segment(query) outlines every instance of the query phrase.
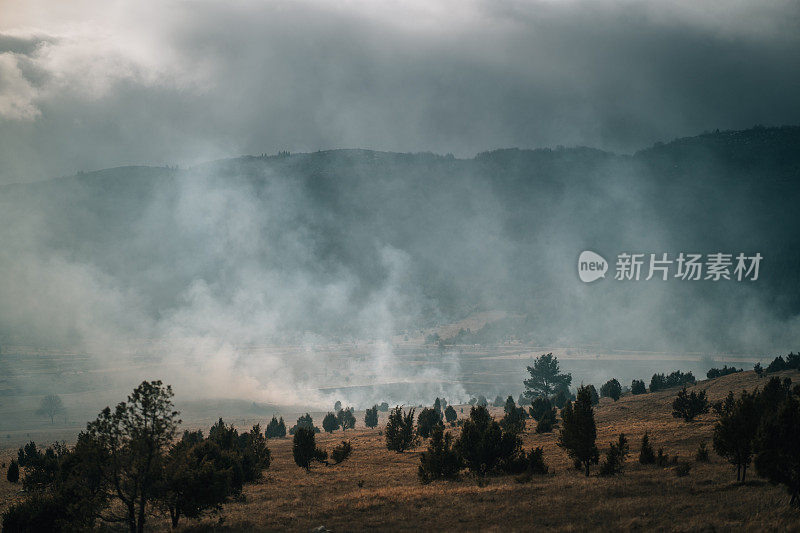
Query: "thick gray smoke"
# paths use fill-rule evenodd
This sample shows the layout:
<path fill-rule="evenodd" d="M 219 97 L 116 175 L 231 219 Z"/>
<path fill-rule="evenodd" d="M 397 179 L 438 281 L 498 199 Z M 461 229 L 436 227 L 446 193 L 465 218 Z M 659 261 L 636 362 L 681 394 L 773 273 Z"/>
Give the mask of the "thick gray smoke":
<path fill-rule="evenodd" d="M 626 156 L 590 149 L 504 151 L 472 156 L 497 147 L 588 146 L 624 153 L 706 130 L 800 122 L 798 2 L 550 2 L 525 0 L 406 2 L 4 2 L 0 18 L 0 344 L 17 354 L 31 346 L 85 354 L 110 387 L 125 388 L 143 378 L 162 378 L 188 396 L 328 406 L 334 397 L 360 406 L 381 398 L 392 402 L 430 402 L 436 394 L 456 401 L 505 379 L 517 387 L 529 355 L 540 349 L 577 353 L 657 352 L 663 358 L 710 357 L 725 352 L 752 358 L 795 349 L 800 301 L 795 265 L 800 247 L 795 221 L 797 133 L 793 130 L 760 130 L 743 135 L 724 133 Z M 757 284 L 582 284 L 575 277 L 577 253 L 593 249 L 612 261 L 621 252 L 761 252 L 766 256 L 762 281 Z M 504 316 L 477 338 L 465 331 L 462 346 L 484 342 L 497 347 L 497 361 L 420 341 L 439 332 L 439 327 L 478 316 Z M 53 387 L 35 371 L 14 382 L 33 395 Z M 500 368 L 510 340 L 535 350 Z M 243 153 L 306 152 L 294 155 L 203 162 Z M 62 384 L 78 371 L 42 360 Z M 83 171 L 129 164 L 182 166 Z M 626 370 L 624 366 L 605 368 L 591 379 Z M 350 147 L 392 151 L 314 151 Z M 63 174 L 68 178 L 41 183 L 35 181 Z"/>

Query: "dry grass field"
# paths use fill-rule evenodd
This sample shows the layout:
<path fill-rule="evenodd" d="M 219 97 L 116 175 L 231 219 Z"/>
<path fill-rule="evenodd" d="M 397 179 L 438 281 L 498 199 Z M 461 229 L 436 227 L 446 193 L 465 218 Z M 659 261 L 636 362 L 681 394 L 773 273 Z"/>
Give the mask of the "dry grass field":
<path fill-rule="evenodd" d="M 588 530 L 727 531 L 800 531 L 800 511 L 789 509 L 787 493 L 754 476 L 742 485 L 735 481 L 735 469 L 711 451 L 710 463 L 695 463 L 693 455 L 702 441 L 711 449 L 711 436 L 716 417 L 712 412 L 691 423 L 672 418 L 670 405 L 676 389 L 638 396 L 624 395 L 617 403 L 605 398 L 595 410 L 601 456 L 621 431 L 628 435 L 632 450 L 622 475 L 611 478 L 598 478 L 596 466 L 590 478 L 573 469 L 564 451 L 556 445 L 556 434 L 536 435 L 530 428 L 524 439 L 524 447 L 541 446 L 553 473 L 522 484 L 512 476 L 493 476 L 482 482 L 465 473 L 460 480 L 420 485 L 415 474 L 423 446 L 402 454 L 387 451 L 380 430 L 361 429 L 318 435 L 318 444 L 329 449 L 344 438 L 352 441 L 354 452 L 348 461 L 336 466 L 315 465 L 308 474 L 292 461 L 291 439 L 269 441 L 274 460 L 260 482 L 246 487 L 241 501 L 228 503 L 221 512 L 198 521 L 183 521 L 180 531 L 308 531 L 321 525 L 333 531 L 381 530 L 450 531 Z M 647 429 L 654 445 L 692 465 L 688 475 L 680 478 L 673 467 L 642 466 L 637 461 L 640 438 Z M 750 371 L 696 384 L 696 389 L 707 389 L 711 401 L 724 397 L 729 390 L 752 389 L 767 382 Z M 22 495 L 3 478 L 0 485 L 2 508 Z M 165 516 L 154 516 L 150 521 L 151 531 L 167 531 L 170 526 Z M 800 372 L 784 372 L 779 374 L 800 382 Z M 5 463 L 12 457 L 8 450 L 1 455 Z M 493 413 L 499 417 L 502 410 L 493 407 Z M 364 415 L 359 414 L 359 429 Z"/>

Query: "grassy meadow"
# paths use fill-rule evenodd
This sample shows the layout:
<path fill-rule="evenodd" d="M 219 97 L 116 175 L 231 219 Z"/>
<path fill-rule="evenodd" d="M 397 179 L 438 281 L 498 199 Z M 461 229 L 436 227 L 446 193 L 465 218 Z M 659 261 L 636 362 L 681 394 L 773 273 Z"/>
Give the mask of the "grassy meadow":
<path fill-rule="evenodd" d="M 552 474 L 521 483 L 512 475 L 490 476 L 482 481 L 465 472 L 458 481 L 437 481 L 425 486 L 419 483 L 416 472 L 425 443 L 403 454 L 387 451 L 381 431 L 387 416 L 382 412 L 379 427 L 373 430 L 363 428 L 363 412 L 357 413 L 357 429 L 317 435 L 318 444 L 329 450 L 344 438 L 353 442 L 353 455 L 341 465 L 314 464 L 308 474 L 293 463 L 291 438 L 271 440 L 272 464 L 258 483 L 246 485 L 242 497 L 200 520 L 184 520 L 178 531 L 307 531 L 322 525 L 333 531 L 383 530 L 450 531 L 590 530 L 767 531 L 800 531 L 800 511 L 789 509 L 787 493 L 753 475 L 743 485 L 735 482 L 735 469 L 712 451 L 711 437 L 716 416 L 712 411 L 689 423 L 671 416 L 671 403 L 677 388 L 639 396 L 625 395 L 616 402 L 604 397 L 595 409 L 598 436 L 597 443 L 602 455 L 621 431 L 628 436 L 631 450 L 622 475 L 609 478 L 597 477 L 598 466 L 588 478 L 573 468 L 565 452 L 556 445 L 557 433 L 536 434 L 529 419 L 523 447 L 542 446 Z M 759 378 L 752 372 L 743 372 L 699 383 L 690 389 L 706 389 L 711 401 L 723 398 L 731 389 L 735 392 L 764 385 L 767 378 Z M 646 429 L 650 433 L 652 445 L 692 466 L 687 476 L 679 476 L 674 465 L 665 468 L 637 463 L 640 441 Z M 2 509 L 24 495 L 3 477 L 0 481 L 0 505 Z M 155 514 L 147 524 L 152 531 L 169 531 L 167 516 Z M 710 450 L 710 463 L 697 463 L 693 456 L 702 441 Z M 469 406 L 456 406 L 460 418 L 468 416 Z M 7 448 L 0 459 L 7 464 L 14 452 Z M 780 372 L 796 382 L 800 379 L 799 372 Z M 502 416 L 502 408 L 490 408 L 496 419 Z"/>

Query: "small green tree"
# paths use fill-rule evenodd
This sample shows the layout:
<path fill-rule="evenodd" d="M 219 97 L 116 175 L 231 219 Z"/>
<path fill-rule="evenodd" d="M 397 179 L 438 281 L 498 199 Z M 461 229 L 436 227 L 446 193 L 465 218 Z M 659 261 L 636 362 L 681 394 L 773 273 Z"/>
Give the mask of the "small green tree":
<path fill-rule="evenodd" d="M 645 382 L 642 380 L 633 379 L 631 385 L 631 393 L 634 395 L 646 394 L 647 390 L 646 389 Z"/>
<path fill-rule="evenodd" d="M 697 416 L 708 412 L 709 408 L 709 404 L 707 399 L 705 389 L 698 394 L 694 391 L 687 393 L 686 387 L 683 387 L 673 402 L 672 407 L 672 415 L 676 418 L 683 418 L 686 422 L 690 422 Z"/>
<path fill-rule="evenodd" d="M 755 465 L 757 473 L 774 484 L 781 484 L 785 486 L 790 496 L 790 506 L 800 505 L 800 444 L 800 400 L 797 392 L 784 400 L 773 416 L 767 417 L 759 430 L 756 441 L 759 451 L 755 458 Z"/>
<path fill-rule="evenodd" d="M 621 384 L 619 382 L 615 377 L 605 383 L 601 388 L 600 392 L 602 397 L 607 397 L 612 398 L 615 402 L 620 398 L 622 390 Z"/>
<path fill-rule="evenodd" d="M 599 454 L 596 445 L 596 429 L 590 395 L 586 387 L 580 387 L 575 402 L 567 402 L 561 414 L 563 426 L 559 439 L 558 445 L 565 449 L 573 460 L 583 466 L 587 477 L 590 472 L 590 465 L 599 463 Z"/>
<path fill-rule="evenodd" d="M 443 412 L 444 409 L 442 404 L 442 400 L 439 399 L 441 398 L 436 397 L 434 403 L 433 408 L 440 420 L 441 421 L 444 419 Z"/>
<path fill-rule="evenodd" d="M 371 408 L 366 409 L 365 416 L 365 426 L 373 430 L 378 424 L 378 407 L 379 406 L 375 405 Z"/>
<path fill-rule="evenodd" d="M 525 421 L 527 417 L 524 408 L 520 407 L 517 407 L 512 396 L 508 396 L 505 403 L 504 410 L 504 417 L 500 422 L 501 427 L 506 431 L 518 433 L 521 433 L 525 431 Z"/>
<path fill-rule="evenodd" d="M 458 473 L 462 466 L 461 458 L 452 445 L 452 437 L 449 432 L 445 433 L 441 425 L 436 425 L 433 429 L 427 451 L 423 452 L 420 457 L 420 464 L 418 468 L 418 477 L 423 484 L 428 483 L 436 479 L 453 479 L 457 477 Z"/>
<path fill-rule="evenodd" d="M 433 408 L 423 408 L 420 412 L 417 418 L 417 434 L 423 438 L 428 438 L 436 426 L 442 425 L 441 419 Z"/>
<path fill-rule="evenodd" d="M 589 391 L 590 397 L 592 401 L 592 405 L 598 405 L 599 403 L 599 399 L 600 399 L 597 391 L 593 384 L 592 386 L 592 384 L 586 386 L 587 390 Z"/>
<path fill-rule="evenodd" d="M 601 466 L 600 475 L 605 476 L 610 476 L 618 474 L 622 472 L 623 465 L 628 453 L 628 443 L 624 433 L 620 433 L 617 443 L 611 443 L 610 448 Z"/>
<path fill-rule="evenodd" d="M 324 431 L 331 433 L 339 429 L 340 425 L 338 417 L 332 412 L 328 412 L 323 419 L 322 426 Z"/>
<path fill-rule="evenodd" d="M 17 483 L 19 480 L 19 469 L 18 462 L 12 459 L 7 470 L 7 480 L 11 483 Z"/>
<path fill-rule="evenodd" d="M 517 433 L 503 431 L 500 425 L 492 419 L 485 407 L 475 406 L 471 409 L 469 419 L 465 420 L 459 437 L 455 443 L 455 448 L 462 458 L 466 467 L 475 474 L 482 476 L 496 468 L 508 472 L 521 471 L 524 467 L 524 458 L 522 453 L 521 440 Z"/>
<path fill-rule="evenodd" d="M 656 458 L 654 450 L 649 440 L 649 436 L 647 430 L 642 438 L 641 442 L 639 458 L 639 462 L 642 464 L 655 464 Z"/>
<path fill-rule="evenodd" d="M 444 412 L 445 418 L 448 423 L 452 423 L 456 421 L 458 417 L 458 416 L 454 408 L 450 405 L 448 405 Z"/>
<path fill-rule="evenodd" d="M 286 436 L 286 428 L 285 423 L 282 417 L 278 420 L 274 415 L 267 426 L 265 432 L 265 436 L 267 439 L 274 438 L 282 438 Z"/>
<path fill-rule="evenodd" d="M 349 407 L 339 411 L 336 416 L 338 420 L 339 424 L 343 431 L 350 429 L 355 427 L 356 421 L 353 411 L 355 409 Z"/>
<path fill-rule="evenodd" d="M 327 460 L 327 453 L 316 446 L 314 431 L 305 427 L 300 427 L 294 432 L 293 445 L 293 457 L 296 464 L 307 471 L 310 471 L 310 466 L 313 461 L 324 462 Z"/>
<path fill-rule="evenodd" d="M 391 411 L 385 430 L 385 436 L 387 449 L 401 453 L 417 444 L 414 432 L 414 408 L 409 409 L 408 413 L 404 413 L 401 407 L 399 405 Z"/>

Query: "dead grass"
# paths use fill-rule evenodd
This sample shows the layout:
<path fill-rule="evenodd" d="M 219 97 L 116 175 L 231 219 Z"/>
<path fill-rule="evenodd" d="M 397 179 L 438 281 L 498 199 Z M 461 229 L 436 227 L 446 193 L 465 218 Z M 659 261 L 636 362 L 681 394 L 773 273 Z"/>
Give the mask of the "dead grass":
<path fill-rule="evenodd" d="M 676 392 L 672 390 L 638 396 L 625 396 L 616 403 L 604 398 L 596 409 L 599 447 L 603 453 L 621 430 L 629 437 L 631 452 L 622 475 L 613 478 L 587 477 L 573 469 L 565 453 L 556 446 L 556 434 L 538 435 L 530 431 L 524 438 L 525 447 L 543 446 L 546 460 L 556 473 L 521 484 L 512 476 L 491 477 L 483 486 L 467 474 L 457 481 L 420 485 L 415 475 L 422 447 L 402 455 L 387 451 L 378 430 L 358 430 L 319 436 L 317 441 L 328 450 L 344 438 L 352 440 L 353 454 L 344 464 L 327 467 L 320 464 L 307 473 L 293 464 L 290 439 L 269 442 L 274 462 L 261 481 L 246 488 L 242 500 L 226 505 L 219 514 L 183 523 L 181 531 L 306 531 L 321 525 L 336 531 L 380 530 L 385 531 L 500 531 L 545 530 L 574 531 L 600 530 L 651 531 L 800 531 L 800 512 L 788 508 L 788 496 L 780 489 L 757 479 L 745 484 L 736 484 L 734 468 L 711 452 L 710 463 L 695 463 L 693 458 L 699 443 L 705 441 L 710 450 L 715 414 L 705 414 L 690 424 L 672 417 L 670 404 Z M 639 442 L 645 430 L 649 431 L 653 445 L 692 464 L 689 476 L 677 477 L 673 467 L 661 468 L 637 464 Z M 752 389 L 767 382 L 748 372 L 699 383 L 695 388 L 706 389 L 712 401 L 724 397 L 729 390 Z M 19 496 L 3 476 L 0 486 L 0 496 L 6 503 Z M 168 521 L 151 520 L 152 530 L 168 531 Z M 780 373 L 799 381 L 800 373 Z M 7 462 L 10 456 L 6 451 L 1 458 Z M 499 416 L 501 409 L 492 409 Z"/>

